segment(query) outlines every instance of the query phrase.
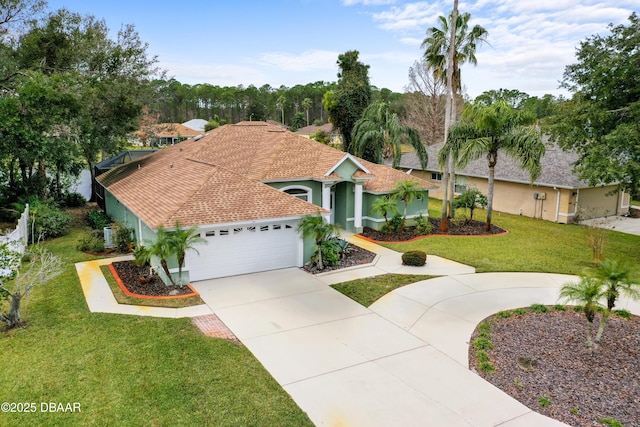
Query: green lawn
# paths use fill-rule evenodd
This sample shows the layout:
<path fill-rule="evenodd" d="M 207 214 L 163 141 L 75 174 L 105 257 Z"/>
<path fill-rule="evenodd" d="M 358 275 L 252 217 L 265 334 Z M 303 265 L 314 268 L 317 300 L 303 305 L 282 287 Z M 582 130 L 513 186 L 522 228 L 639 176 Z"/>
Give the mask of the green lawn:
<path fill-rule="evenodd" d="M 479 237 L 461 237 L 435 236 L 408 243 L 383 245 L 397 251 L 420 250 L 473 266 L 480 272 L 507 271 L 523 271 L 577 274 L 591 264 L 591 249 L 588 245 L 585 227 L 577 225 L 566 225 L 520 216 L 494 212 L 492 223 L 506 229 L 511 233 L 506 235 Z M 630 235 L 614 231 L 608 231 L 606 239 L 604 257 L 623 258 L 635 263 L 640 263 L 640 236 Z M 440 218 L 441 200 L 429 199 L 429 216 Z M 473 217 L 484 222 L 487 213 L 479 209 Z"/>
<path fill-rule="evenodd" d="M 368 307 L 381 297 L 399 287 L 409 284 L 435 277 L 436 276 L 422 275 L 396 274 L 384 274 L 384 275 L 354 280 L 332 285 L 333 288 L 354 300 L 364 306 Z"/>
<path fill-rule="evenodd" d="M 64 272 L 49 284 L 34 290 L 22 315 L 28 323 L 26 328 L 0 333 L 3 368 L 0 372 L 2 402 L 35 402 L 39 411 L 41 402 L 80 403 L 81 413 L 0 413 L 0 426 L 42 425 L 53 426 L 97 426 L 116 425 L 139 426 L 237 426 L 312 425 L 309 419 L 245 347 L 225 340 L 205 337 L 186 319 L 164 319 L 88 312 L 73 263 L 92 258 L 75 250 L 79 229 L 69 235 L 47 243 L 47 248 L 65 258 Z"/>

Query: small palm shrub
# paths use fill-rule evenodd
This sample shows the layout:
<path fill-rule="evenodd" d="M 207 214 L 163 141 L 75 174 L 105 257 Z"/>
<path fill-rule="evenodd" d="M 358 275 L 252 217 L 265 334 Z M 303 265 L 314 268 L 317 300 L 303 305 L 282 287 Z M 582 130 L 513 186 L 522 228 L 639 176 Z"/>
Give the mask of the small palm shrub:
<path fill-rule="evenodd" d="M 396 233 L 401 231 L 403 227 L 404 222 L 404 218 L 401 215 L 397 214 L 389 221 L 389 226 L 391 231 Z M 389 231 L 389 230 L 385 230 L 385 231 Z"/>
<path fill-rule="evenodd" d="M 340 245 L 333 240 L 324 240 L 321 244 L 321 248 L 322 258 L 325 264 L 329 266 L 334 266 L 338 264 L 340 260 L 341 256 L 341 249 Z"/>
<path fill-rule="evenodd" d="M 426 263 L 427 254 L 423 251 L 409 251 L 402 254 L 402 259 L 403 265 L 414 266 L 424 266 Z"/>

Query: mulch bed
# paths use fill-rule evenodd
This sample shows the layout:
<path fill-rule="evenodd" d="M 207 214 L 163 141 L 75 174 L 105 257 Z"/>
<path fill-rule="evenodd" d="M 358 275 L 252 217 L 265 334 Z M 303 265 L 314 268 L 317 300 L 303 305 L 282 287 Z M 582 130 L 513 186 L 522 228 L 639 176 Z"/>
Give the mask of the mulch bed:
<path fill-rule="evenodd" d="M 485 379 L 533 410 L 572 426 L 601 426 L 600 418 L 614 418 L 626 426 L 640 426 L 640 317 L 634 315 L 630 320 L 612 316 L 606 326 L 600 348 L 596 350 L 589 350 L 585 345 L 587 323 L 583 313 L 569 309 L 565 312 L 531 313 L 491 322 L 490 339 L 494 345 L 494 349 L 486 351 L 496 371 L 492 373 L 477 372 Z M 535 365 L 531 371 L 526 371 L 518 365 L 517 359 L 525 357 L 535 360 Z M 477 363 L 476 350 L 470 345 L 469 357 L 470 367 L 475 370 Z M 549 400 L 548 406 L 542 407 L 539 400 L 543 397 Z M 477 330 L 472 336 L 471 343 L 477 336 Z"/>
<path fill-rule="evenodd" d="M 450 220 L 448 233 L 443 233 L 439 230 L 441 218 L 429 218 L 429 222 L 433 225 L 433 232 L 425 236 L 434 235 L 477 236 L 501 234 L 507 231 L 492 224 L 489 232 L 485 231 L 485 222 L 473 220 L 468 221 L 462 224 L 453 224 Z M 411 226 L 405 228 L 404 232 L 384 232 L 365 227 L 361 235 L 369 239 L 384 242 L 398 242 L 410 240 L 420 237 L 426 237 L 415 232 L 415 227 Z"/>
<path fill-rule="evenodd" d="M 191 294 L 193 290 L 186 286 L 168 286 L 156 275 L 149 276 L 149 267 L 140 267 L 136 265 L 131 261 L 123 261 L 119 262 L 113 262 L 112 265 L 116 271 L 119 277 L 127 289 L 132 293 L 140 295 L 153 296 L 171 296 Z M 146 276 L 152 280 L 147 283 L 141 283 L 139 279 Z"/>
<path fill-rule="evenodd" d="M 314 274 L 322 273 L 359 265 L 366 264 L 373 262 L 376 254 L 358 246 L 351 244 L 349 245 L 350 251 L 346 258 L 340 260 L 339 264 L 332 266 L 325 266 L 325 269 L 320 270 L 314 265 L 306 265 L 302 268 L 308 272 Z"/>

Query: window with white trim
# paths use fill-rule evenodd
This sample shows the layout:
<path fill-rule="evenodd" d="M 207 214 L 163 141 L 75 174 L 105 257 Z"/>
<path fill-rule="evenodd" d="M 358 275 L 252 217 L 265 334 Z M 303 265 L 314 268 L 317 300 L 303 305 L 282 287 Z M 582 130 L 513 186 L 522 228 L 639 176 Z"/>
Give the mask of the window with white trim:
<path fill-rule="evenodd" d="M 301 186 L 295 186 L 293 187 L 286 187 L 282 189 L 282 191 L 293 196 L 305 201 L 310 202 L 312 201 L 311 190 L 310 188 Z"/>

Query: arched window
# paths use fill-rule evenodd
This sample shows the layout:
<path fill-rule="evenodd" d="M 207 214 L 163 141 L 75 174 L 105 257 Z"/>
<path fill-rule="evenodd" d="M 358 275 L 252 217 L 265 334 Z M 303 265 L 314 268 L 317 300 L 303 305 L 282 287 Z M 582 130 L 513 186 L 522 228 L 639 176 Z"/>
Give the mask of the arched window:
<path fill-rule="evenodd" d="M 294 196 L 308 202 L 312 203 L 312 191 L 310 188 L 302 186 L 294 186 L 290 187 L 286 187 L 281 190 L 286 193 Z"/>

